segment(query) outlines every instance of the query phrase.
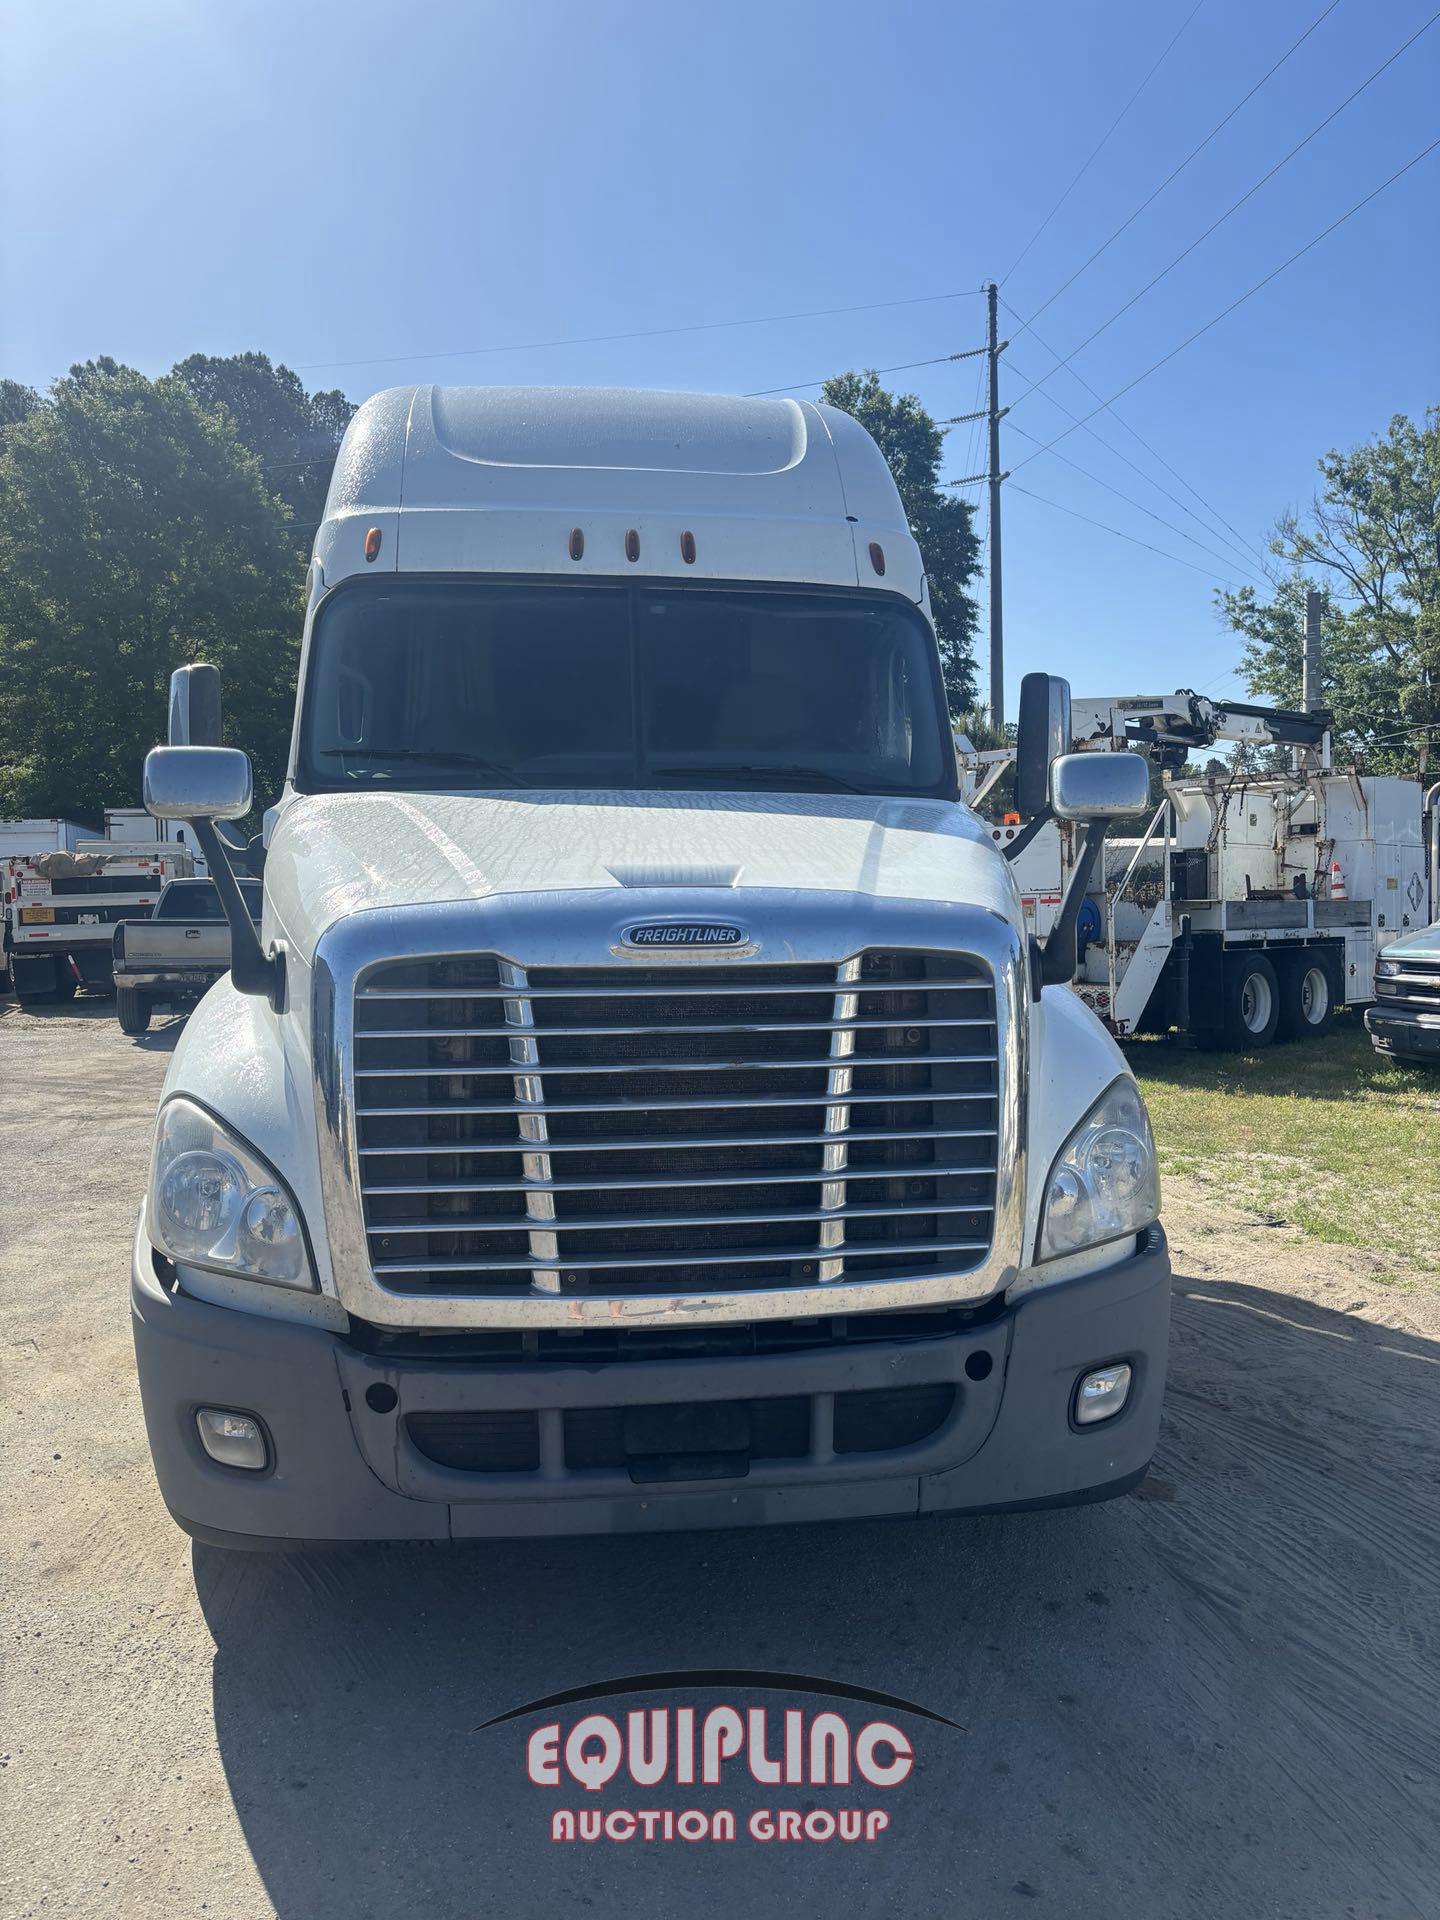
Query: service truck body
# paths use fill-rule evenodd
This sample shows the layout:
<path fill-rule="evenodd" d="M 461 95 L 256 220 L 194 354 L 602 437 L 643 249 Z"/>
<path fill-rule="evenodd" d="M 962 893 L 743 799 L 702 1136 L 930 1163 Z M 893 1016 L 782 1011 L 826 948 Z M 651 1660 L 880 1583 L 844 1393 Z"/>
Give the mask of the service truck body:
<path fill-rule="evenodd" d="M 266 827 L 262 987 L 212 989 L 175 1048 L 134 1253 L 131 1300 L 145 1413 L 162 1493 L 182 1526 L 219 1542 L 465 1537 L 970 1511 L 1098 1499 L 1136 1484 L 1154 1450 L 1164 1373 L 1170 1281 L 1143 1107 L 1116 1044 L 1071 993 L 1041 983 L 1012 873 L 957 792 L 921 562 L 883 458 L 853 419 L 811 404 L 666 394 L 417 389 L 376 395 L 350 424 L 315 547 L 290 780 Z"/>
<path fill-rule="evenodd" d="M 1074 989 L 1117 1035 L 1176 1027 L 1187 1037 L 1248 1047 L 1324 1033 L 1338 1004 L 1365 1005 L 1375 998 L 1376 962 L 1389 946 L 1428 922 L 1433 913 L 1426 802 L 1419 781 L 1308 765 L 1289 773 L 1166 780 L 1153 814 L 1140 835 L 1111 836 L 1082 915 L 1080 968 Z M 1051 823 L 1029 837 L 1023 822 L 989 828 L 1000 848 L 1022 843 L 1012 862 L 1028 927 L 1042 938 L 1053 924 L 1074 863 L 1074 834 Z"/>

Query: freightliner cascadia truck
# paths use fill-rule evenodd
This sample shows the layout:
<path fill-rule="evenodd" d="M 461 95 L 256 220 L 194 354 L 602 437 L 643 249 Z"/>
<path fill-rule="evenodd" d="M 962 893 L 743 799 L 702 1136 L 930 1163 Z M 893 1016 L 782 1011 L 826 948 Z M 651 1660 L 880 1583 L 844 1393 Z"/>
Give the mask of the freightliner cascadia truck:
<path fill-rule="evenodd" d="M 162 1495 L 180 1526 L 215 1544 L 260 1545 L 599 1532 L 1046 1507 L 1119 1495 L 1143 1478 L 1156 1442 L 1165 1370 L 1170 1285 L 1150 1124 L 1115 1041 L 1073 993 L 1077 914 L 1109 821 L 1146 810 L 1147 768 L 1134 754 L 1073 752 L 1065 682 L 1033 674 L 1022 689 L 1017 804 L 1077 826 L 1070 894 L 1042 943 L 1029 930 L 1005 854 L 961 799 L 921 556 L 879 449 L 846 413 L 785 398 L 420 387 L 378 393 L 346 432 L 312 557 L 290 769 L 247 859 L 264 874 L 258 934 L 215 825 L 252 812 L 249 761 L 222 743 L 214 669 L 182 668 L 172 687 L 170 741 L 146 760 L 145 802 L 156 818 L 192 823 L 232 922 L 231 974 L 205 995 L 172 1055 L 133 1252 L 132 1320 L 148 1434 Z"/>

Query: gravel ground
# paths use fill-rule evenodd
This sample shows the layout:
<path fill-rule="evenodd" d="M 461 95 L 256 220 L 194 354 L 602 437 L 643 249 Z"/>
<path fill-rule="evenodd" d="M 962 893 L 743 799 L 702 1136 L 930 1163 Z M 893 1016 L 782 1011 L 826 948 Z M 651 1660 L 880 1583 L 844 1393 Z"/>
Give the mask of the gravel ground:
<path fill-rule="evenodd" d="M 559 1909 L 666 1916 L 724 1904 L 757 1913 L 1295 1916 L 1299 1920 L 1440 1915 L 1434 1851 L 1439 1806 L 1440 1320 L 1433 1294 L 1385 1286 L 1373 1261 L 1226 1214 L 1198 1187 L 1166 1196 L 1178 1272 L 1168 1417 L 1154 1474 L 1135 1496 L 1100 1508 L 963 1522 L 262 1557 L 195 1548 L 169 1523 L 152 1482 L 133 1374 L 126 1306 L 128 1242 L 172 1030 L 126 1041 L 108 1004 L 85 1000 L 45 1015 L 0 1003 L 0 1307 L 4 1315 L 3 1486 L 7 1596 L 0 1911 L 12 1915 L 263 1917 L 524 1915 Z M 618 1676 L 701 1666 L 821 1675 L 918 1699 L 964 1729 L 914 1721 L 916 1772 L 883 1800 L 893 1824 L 875 1844 L 552 1846 L 543 1797 L 524 1777 L 525 1720 L 482 1731 L 493 1714 L 556 1690 Z M 747 1779 L 736 1809 L 766 1803 Z"/>

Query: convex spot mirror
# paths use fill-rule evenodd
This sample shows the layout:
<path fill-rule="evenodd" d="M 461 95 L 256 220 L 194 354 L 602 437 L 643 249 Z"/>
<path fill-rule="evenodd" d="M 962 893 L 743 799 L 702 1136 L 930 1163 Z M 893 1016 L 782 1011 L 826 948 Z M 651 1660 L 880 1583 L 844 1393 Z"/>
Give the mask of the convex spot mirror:
<path fill-rule="evenodd" d="M 208 664 L 194 663 L 178 669 L 170 677 L 168 739 L 170 746 L 220 746 L 222 739 L 221 677 L 218 668 Z"/>
<path fill-rule="evenodd" d="M 1045 810 L 1049 796 L 1049 776 L 1052 763 L 1069 752 L 1072 742 L 1070 684 L 1063 678 L 1044 673 L 1031 673 L 1022 679 L 1016 737 L 1015 805 L 1023 819 L 1031 819 Z"/>
<path fill-rule="evenodd" d="M 252 809 L 252 772 L 247 754 L 237 749 L 212 746 L 167 746 L 152 749 L 145 760 L 143 778 L 143 801 L 148 814 L 160 820 L 225 820 L 242 818 Z"/>
<path fill-rule="evenodd" d="M 1146 812 L 1150 806 L 1149 763 L 1141 756 L 1127 752 L 1097 751 L 1063 755 L 1052 762 L 1049 778 L 1049 805 L 1059 820 L 1086 821 L 1131 816 Z"/>

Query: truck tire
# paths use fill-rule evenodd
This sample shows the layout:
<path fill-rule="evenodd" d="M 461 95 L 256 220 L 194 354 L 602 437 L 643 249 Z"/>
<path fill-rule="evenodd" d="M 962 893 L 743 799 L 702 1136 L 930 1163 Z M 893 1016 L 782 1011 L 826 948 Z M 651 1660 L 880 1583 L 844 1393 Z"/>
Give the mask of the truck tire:
<path fill-rule="evenodd" d="M 1282 1040 L 1321 1038 L 1332 1027 L 1338 994 L 1334 960 L 1327 953 L 1311 950 L 1287 956 L 1279 968 L 1279 1011 L 1275 1036 Z"/>
<path fill-rule="evenodd" d="M 148 997 L 141 989 L 119 985 L 117 989 L 117 1014 L 121 1031 L 128 1035 L 139 1036 L 148 1031 L 151 1018 L 151 1009 Z"/>
<path fill-rule="evenodd" d="M 53 960 L 47 956 L 39 959 L 29 955 L 12 955 L 11 966 L 14 991 L 22 1007 L 53 1002 L 55 998 L 56 969 Z"/>
<path fill-rule="evenodd" d="M 1224 1008 L 1223 1021 L 1224 1045 L 1231 1050 L 1246 1051 L 1269 1045 L 1275 1034 L 1280 1004 L 1280 994 L 1275 968 L 1263 953 L 1243 953 L 1228 954 L 1225 964 L 1223 987 Z"/>

